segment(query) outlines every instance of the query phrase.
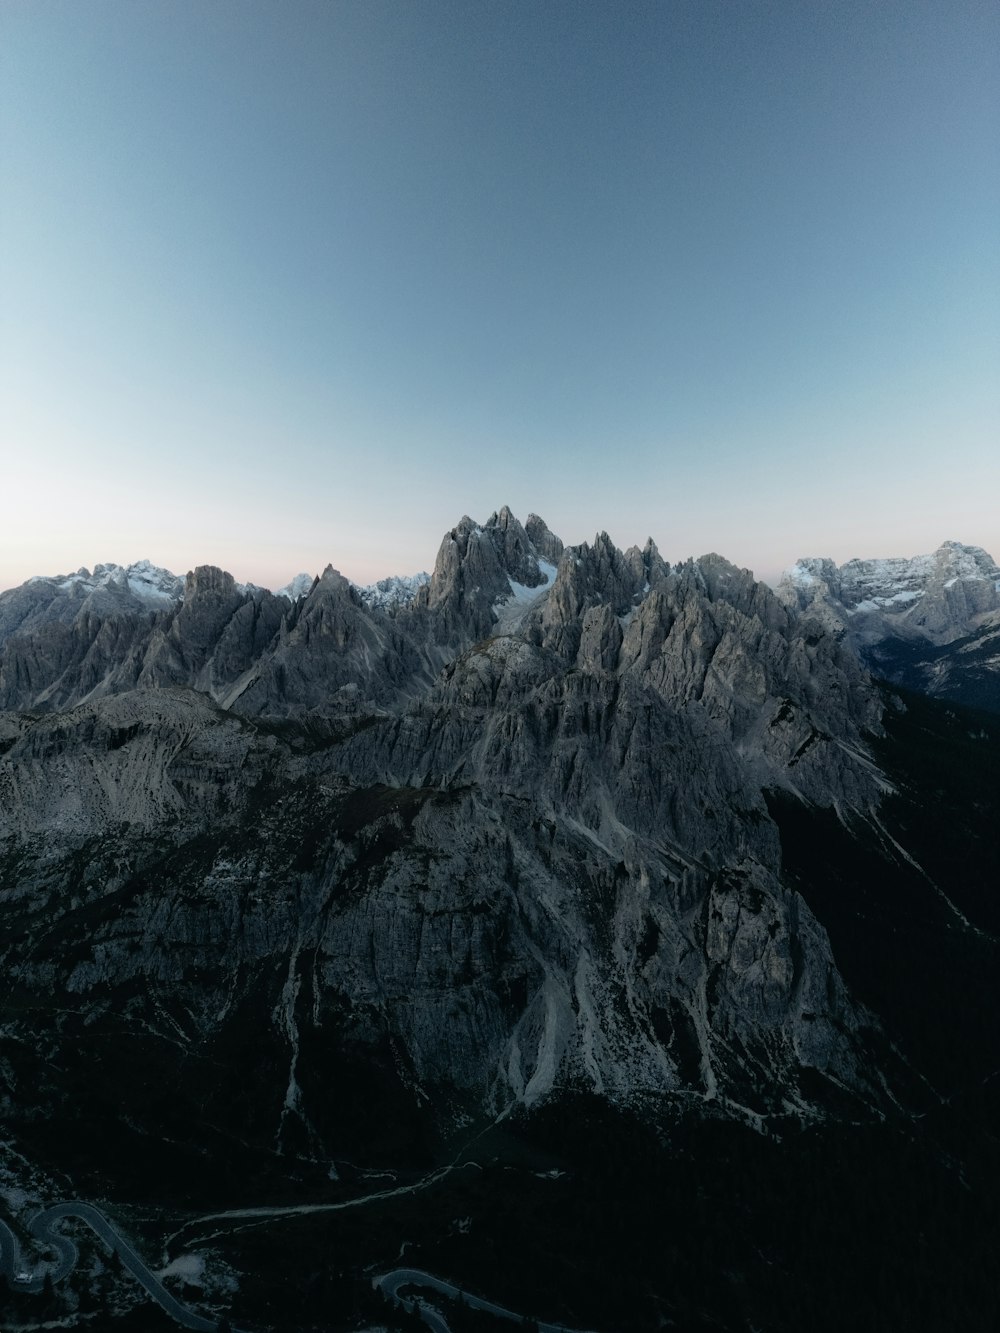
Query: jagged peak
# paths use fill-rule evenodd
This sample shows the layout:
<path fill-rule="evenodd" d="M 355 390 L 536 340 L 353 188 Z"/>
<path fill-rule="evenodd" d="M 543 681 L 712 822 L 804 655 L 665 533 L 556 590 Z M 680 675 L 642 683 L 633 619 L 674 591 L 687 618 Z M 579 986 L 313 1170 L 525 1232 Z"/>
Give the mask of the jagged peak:
<path fill-rule="evenodd" d="M 328 563 L 317 582 L 317 586 L 325 590 L 332 590 L 337 591 L 350 590 L 352 586 L 345 576 L 330 563 Z"/>
<path fill-rule="evenodd" d="M 184 596 L 185 601 L 208 594 L 223 595 L 236 594 L 237 588 L 233 575 L 217 566 L 207 564 L 198 566 L 186 574 Z"/>
<path fill-rule="evenodd" d="M 954 540 L 944 540 L 937 549 L 939 551 L 955 551 L 984 556 L 991 561 L 992 557 L 986 552 L 984 548 L 959 542 Z"/>
<path fill-rule="evenodd" d="M 786 604 L 852 636 L 862 649 L 884 638 L 925 639 L 942 645 L 972 631 L 981 618 L 1000 610 L 1000 568 L 984 548 L 946 540 L 933 553 L 907 557 L 853 559 L 838 567 L 831 558 L 801 558 L 783 576 L 776 593 Z"/>
<path fill-rule="evenodd" d="M 492 514 L 484 526 L 488 528 L 498 527 L 504 530 L 511 526 L 522 527 L 519 521 L 514 514 L 510 507 L 504 504 L 499 511 Z"/>
<path fill-rule="evenodd" d="M 543 519 L 535 513 L 529 514 L 524 526 L 529 539 L 540 557 L 553 564 L 558 564 L 564 550 L 564 545 L 561 539 L 551 531 Z"/>

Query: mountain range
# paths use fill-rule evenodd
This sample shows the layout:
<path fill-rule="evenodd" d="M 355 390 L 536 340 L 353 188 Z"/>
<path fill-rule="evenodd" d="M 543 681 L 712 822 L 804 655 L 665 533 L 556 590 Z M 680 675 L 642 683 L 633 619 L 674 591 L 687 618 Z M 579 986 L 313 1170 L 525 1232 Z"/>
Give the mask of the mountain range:
<path fill-rule="evenodd" d="M 161 1243 L 168 1228 L 192 1245 L 210 1233 L 197 1218 L 243 1207 L 353 1206 L 379 1171 L 422 1191 L 483 1144 L 491 1186 L 435 1185 L 444 1208 L 483 1207 L 485 1230 L 511 1205 L 506 1170 L 573 1234 L 595 1146 L 608 1132 L 651 1135 L 648 1164 L 712 1124 L 750 1144 L 922 1125 L 989 1084 L 997 1066 L 997 739 L 1000 572 L 985 552 L 951 543 L 912 561 L 799 561 L 775 592 L 716 554 L 670 566 L 651 542 L 621 552 L 606 535 L 567 547 L 533 514 L 523 524 L 505 507 L 481 524 L 465 517 L 443 537 L 432 574 L 357 589 L 331 567 L 273 594 L 206 565 L 180 579 L 145 563 L 33 580 L 0 596 L 0 905 L 4 990 L 0 1050 L 9 1144 L 5 1182 L 12 1221 L 47 1191 L 102 1198 Z M 654 1328 L 684 1309 L 693 1326 L 747 1327 L 693 1290 L 653 1280 L 635 1300 L 596 1278 L 571 1278 L 573 1245 L 558 1248 L 556 1280 L 512 1272 L 473 1245 L 432 1203 L 424 1266 L 465 1264 L 470 1280 L 503 1285 L 510 1305 L 581 1327 Z M 275 1290 L 234 1221 L 203 1310 L 226 1308 L 225 1272 L 240 1283 L 234 1313 L 248 1329 L 353 1326 L 317 1322 L 318 1288 L 301 1291 L 277 1322 Z M 355 1304 L 366 1264 L 390 1262 L 386 1239 L 369 1237 L 370 1251 L 339 1274 Z M 748 1311 L 786 1327 L 742 1266 Z"/>
<path fill-rule="evenodd" d="M 839 567 L 827 559 L 800 560 L 785 574 L 777 590 L 783 601 L 804 617 L 813 618 L 826 629 L 846 638 L 876 675 L 934 696 L 995 711 L 1000 710 L 1000 567 L 983 549 L 946 541 L 934 554 L 905 559 L 853 560 Z"/>
<path fill-rule="evenodd" d="M 1000 570 L 991 556 L 980 548 L 947 541 L 932 554 L 909 558 L 855 559 L 839 567 L 829 558 L 800 559 L 784 573 L 775 591 L 779 599 L 802 619 L 813 619 L 826 631 L 846 640 L 876 676 L 937 696 L 995 711 L 1000 660 Z M 269 629 L 289 603 L 295 605 L 312 592 L 317 578 L 303 572 L 275 593 L 251 584 L 238 584 L 223 572 L 206 566 L 183 578 L 143 560 L 127 567 L 111 564 L 51 577 L 37 577 L 0 595 L 0 646 L 13 635 L 20 639 L 47 622 L 85 625 L 119 615 L 134 616 L 139 638 L 144 620 L 179 609 L 204 584 L 225 590 L 237 608 L 252 601 Z M 413 604 L 421 588 L 430 587 L 430 575 L 391 576 L 368 586 L 351 585 L 357 598 L 368 608 L 392 612 Z M 497 598 L 514 598 L 514 613 L 525 597 L 500 588 Z M 563 544 L 552 537 L 548 554 L 556 560 Z M 532 514 L 527 524 L 538 536 L 544 524 Z M 118 686 L 94 682 L 101 691 Z M 485 528 L 501 519 L 495 514 Z M 88 697 L 77 690 L 70 697 Z"/>

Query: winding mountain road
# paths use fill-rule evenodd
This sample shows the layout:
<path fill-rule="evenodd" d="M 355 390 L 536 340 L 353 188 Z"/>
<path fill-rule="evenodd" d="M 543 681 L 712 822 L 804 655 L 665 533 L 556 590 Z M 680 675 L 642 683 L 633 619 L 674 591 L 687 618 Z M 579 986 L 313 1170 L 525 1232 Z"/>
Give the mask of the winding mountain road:
<path fill-rule="evenodd" d="M 0 1221 L 0 1272 L 13 1289 L 29 1293 L 40 1293 L 47 1277 L 54 1283 L 67 1277 L 78 1261 L 78 1249 L 73 1240 L 59 1231 L 56 1224 L 63 1219 L 76 1218 L 82 1221 L 119 1256 L 122 1264 L 149 1294 L 178 1324 L 197 1333 L 217 1333 L 218 1323 L 195 1312 L 169 1292 L 155 1274 L 97 1208 L 81 1201 L 64 1201 L 44 1209 L 32 1218 L 26 1229 L 40 1245 L 56 1254 L 56 1263 L 39 1269 L 27 1268 L 17 1236 L 5 1222 Z M 425 1324 L 435 1333 L 451 1333 L 444 1315 L 420 1298 L 401 1297 L 399 1292 L 407 1287 L 426 1288 L 454 1299 L 462 1299 L 471 1307 L 512 1322 L 523 1323 L 523 1316 L 468 1292 L 451 1283 L 420 1270 L 399 1267 L 375 1279 L 375 1284 L 387 1297 L 409 1309 L 416 1308 Z M 539 1333 L 574 1333 L 562 1325 L 538 1322 Z"/>
<path fill-rule="evenodd" d="M 524 1316 L 482 1298 L 475 1296 L 467 1291 L 423 1271 L 406 1268 L 398 1268 L 377 1278 L 374 1283 L 385 1295 L 408 1308 L 415 1305 L 424 1323 L 436 1333 L 450 1333 L 449 1327 L 443 1316 L 435 1309 L 419 1299 L 412 1301 L 400 1296 L 398 1292 L 407 1287 L 420 1287 L 427 1288 L 456 1300 L 461 1299 L 469 1306 L 499 1318 L 523 1324 Z M 540 1333 L 576 1333 L 562 1325 L 537 1321 L 536 1326 Z"/>
<path fill-rule="evenodd" d="M 197 1314 L 170 1293 L 147 1265 L 100 1212 L 91 1205 L 78 1201 L 57 1203 L 34 1216 L 28 1225 L 28 1231 L 44 1247 L 54 1251 L 58 1257 L 55 1266 L 38 1271 L 27 1268 L 16 1236 L 6 1223 L 0 1221 L 0 1271 L 14 1289 L 31 1293 L 41 1292 L 47 1275 L 54 1282 L 62 1280 L 72 1271 L 79 1255 L 75 1243 L 56 1229 L 55 1224 L 65 1218 L 75 1217 L 83 1221 L 118 1254 L 123 1265 L 174 1320 L 186 1328 L 202 1333 L 217 1333 L 217 1322 Z M 19 1274 L 31 1272 L 28 1280 L 19 1280 Z"/>

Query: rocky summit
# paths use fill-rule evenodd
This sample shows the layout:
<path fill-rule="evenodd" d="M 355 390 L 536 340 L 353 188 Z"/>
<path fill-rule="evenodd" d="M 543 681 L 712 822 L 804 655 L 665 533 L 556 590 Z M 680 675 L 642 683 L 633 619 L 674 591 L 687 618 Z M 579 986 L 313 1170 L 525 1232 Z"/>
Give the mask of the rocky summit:
<path fill-rule="evenodd" d="M 180 583 L 148 566 L 37 580 L 0 596 L 0 887 L 5 1115 L 19 1154 L 73 1180 L 109 1133 L 204 1149 L 190 1124 L 203 1124 L 215 1157 L 274 1161 L 285 1191 L 311 1199 L 340 1161 L 410 1170 L 470 1135 L 581 1096 L 650 1124 L 695 1112 L 752 1128 L 881 1119 L 922 1105 L 955 1047 L 908 1038 L 909 982 L 886 989 L 880 959 L 918 919 L 952 961 L 994 949 L 990 911 L 927 862 L 897 735 L 913 706 L 875 686 L 845 629 L 855 617 L 907 617 L 935 647 L 995 605 L 980 555 L 951 547 L 918 574 L 803 563 L 779 596 L 717 554 L 669 566 L 652 541 L 620 551 L 606 535 L 567 547 L 533 514 L 523 524 L 505 507 L 482 524 L 465 517 L 443 537 L 432 575 L 358 590 L 331 567 L 274 595 L 202 566 Z M 125 1178 L 105 1159 L 83 1176 L 113 1198 Z M 817 849 L 823 873 L 803 871 L 802 846 Z M 883 901 L 863 896 L 881 875 Z"/>

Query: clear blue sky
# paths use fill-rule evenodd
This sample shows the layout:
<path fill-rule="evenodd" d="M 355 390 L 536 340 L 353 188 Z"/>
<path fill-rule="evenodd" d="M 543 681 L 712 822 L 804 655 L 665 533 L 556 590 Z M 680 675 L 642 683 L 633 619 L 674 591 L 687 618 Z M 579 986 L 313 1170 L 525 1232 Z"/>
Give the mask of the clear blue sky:
<path fill-rule="evenodd" d="M 0 371 L 4 521 L 0 528 L 0 588 L 33 574 L 146 556 L 179 571 L 209 561 L 271 587 L 330 561 L 359 581 L 429 565 L 445 527 L 509 503 L 523 518 L 533 508 L 570 542 L 605 528 L 623 545 L 653 535 L 669 560 L 714 549 L 768 577 L 800 555 L 915 554 L 949 538 L 1000 548 L 1000 7 L 991 0 L 572 0 L 274 0 L 4 0 L 0 8 Z"/>

